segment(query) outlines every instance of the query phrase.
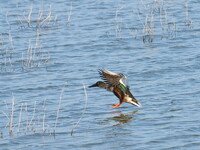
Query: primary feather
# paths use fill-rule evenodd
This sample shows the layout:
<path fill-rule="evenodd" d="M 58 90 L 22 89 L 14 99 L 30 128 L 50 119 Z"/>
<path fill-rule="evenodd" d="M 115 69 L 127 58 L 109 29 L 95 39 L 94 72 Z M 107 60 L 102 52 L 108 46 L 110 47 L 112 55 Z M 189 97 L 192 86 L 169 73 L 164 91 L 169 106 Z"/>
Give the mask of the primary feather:
<path fill-rule="evenodd" d="M 121 74 L 117 74 L 109 71 L 107 70 L 99 70 L 100 77 L 103 79 L 101 80 L 103 80 L 107 83 L 112 85 L 115 86 L 119 84 L 120 80 L 122 81 L 123 78 L 126 78 L 125 75 Z M 123 84 L 126 86 L 124 83 Z"/>

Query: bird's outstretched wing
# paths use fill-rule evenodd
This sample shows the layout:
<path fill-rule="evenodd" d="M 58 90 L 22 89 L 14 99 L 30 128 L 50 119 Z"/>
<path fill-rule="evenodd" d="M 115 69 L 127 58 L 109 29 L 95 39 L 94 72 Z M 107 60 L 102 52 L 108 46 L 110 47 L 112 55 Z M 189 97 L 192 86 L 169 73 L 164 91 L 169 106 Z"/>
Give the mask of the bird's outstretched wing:
<path fill-rule="evenodd" d="M 118 74 L 111 72 L 107 70 L 99 70 L 100 77 L 103 79 L 101 80 L 103 80 L 109 84 L 114 86 L 119 84 L 119 82 L 122 78 L 126 78 L 126 76 L 122 74 Z"/>

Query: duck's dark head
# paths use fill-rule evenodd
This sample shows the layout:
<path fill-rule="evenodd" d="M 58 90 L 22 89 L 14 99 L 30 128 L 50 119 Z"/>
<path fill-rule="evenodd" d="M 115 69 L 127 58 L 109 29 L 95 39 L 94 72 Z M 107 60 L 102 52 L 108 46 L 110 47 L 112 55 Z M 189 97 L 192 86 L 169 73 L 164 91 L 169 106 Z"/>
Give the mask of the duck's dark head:
<path fill-rule="evenodd" d="M 107 84 L 101 81 L 99 81 L 94 84 L 90 86 L 88 86 L 89 88 L 94 87 L 107 88 L 109 86 Z"/>

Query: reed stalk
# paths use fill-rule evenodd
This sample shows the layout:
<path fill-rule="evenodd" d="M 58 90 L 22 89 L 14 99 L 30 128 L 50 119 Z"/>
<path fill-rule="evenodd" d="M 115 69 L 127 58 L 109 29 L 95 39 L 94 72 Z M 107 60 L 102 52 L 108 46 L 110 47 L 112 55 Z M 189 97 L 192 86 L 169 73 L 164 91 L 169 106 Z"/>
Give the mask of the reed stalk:
<path fill-rule="evenodd" d="M 34 105 L 33 114 L 31 119 L 28 125 L 27 129 L 29 129 L 32 123 L 35 118 L 36 108 L 36 102 L 35 100 Z"/>
<path fill-rule="evenodd" d="M 11 136 L 13 133 L 13 121 L 14 111 L 14 107 L 15 99 L 13 95 L 12 100 L 12 109 L 10 119 L 10 125 L 9 132 Z"/>
<path fill-rule="evenodd" d="M 86 88 L 83 82 L 84 93 L 85 95 L 85 104 L 84 109 L 81 115 L 81 116 L 77 122 L 73 127 L 71 131 L 71 136 L 73 136 L 74 130 L 79 124 L 83 117 L 86 111 L 88 102 L 88 98 Z"/>
<path fill-rule="evenodd" d="M 51 6 L 50 4 L 49 12 L 48 16 L 40 23 L 40 27 L 41 26 L 51 18 L 52 10 L 51 11 Z"/>
<path fill-rule="evenodd" d="M 29 14 L 27 18 L 28 27 L 31 27 L 31 16 L 33 7 L 31 5 L 30 9 Z"/>
<path fill-rule="evenodd" d="M 67 19 L 66 24 L 69 24 L 71 19 L 72 9 L 72 1 L 71 3 L 70 10 L 67 16 Z M 56 18 L 57 20 L 57 17 L 55 17 L 54 22 Z"/>
<path fill-rule="evenodd" d="M 59 113 L 60 111 L 62 98 L 66 85 L 64 85 L 64 88 L 63 86 L 62 90 L 60 94 L 60 97 L 58 106 L 57 110 L 55 123 L 54 128 L 54 133 L 53 131 L 54 135 L 56 132 L 56 128 L 58 123 Z"/>
<path fill-rule="evenodd" d="M 46 129 L 45 130 L 45 126 L 46 112 L 46 99 L 45 97 L 43 104 L 43 133 L 45 133 Z"/>
<path fill-rule="evenodd" d="M 22 110 L 23 104 L 22 102 L 20 109 L 19 115 L 18 126 L 18 132 L 17 130 L 18 134 L 20 132 L 20 128 L 22 117 Z"/>
<path fill-rule="evenodd" d="M 27 134 L 29 122 L 28 124 L 28 105 L 29 104 L 25 103 L 25 107 L 26 115 L 26 121 L 25 134 Z"/>
<path fill-rule="evenodd" d="M 186 21 L 185 20 L 186 27 L 187 25 L 189 29 L 190 28 L 191 30 L 192 26 L 192 22 L 190 18 L 189 17 L 189 13 L 188 4 L 188 0 L 185 0 L 185 9 L 186 13 L 185 11 Z"/>

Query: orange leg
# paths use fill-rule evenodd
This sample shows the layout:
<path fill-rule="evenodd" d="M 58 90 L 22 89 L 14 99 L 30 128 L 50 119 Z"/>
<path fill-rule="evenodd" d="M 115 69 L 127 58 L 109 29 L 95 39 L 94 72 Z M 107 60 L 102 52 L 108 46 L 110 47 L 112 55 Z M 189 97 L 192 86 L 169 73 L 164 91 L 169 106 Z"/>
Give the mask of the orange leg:
<path fill-rule="evenodd" d="M 121 102 L 120 102 L 116 105 L 111 105 L 110 107 L 114 108 L 118 107 L 123 103 Z"/>

